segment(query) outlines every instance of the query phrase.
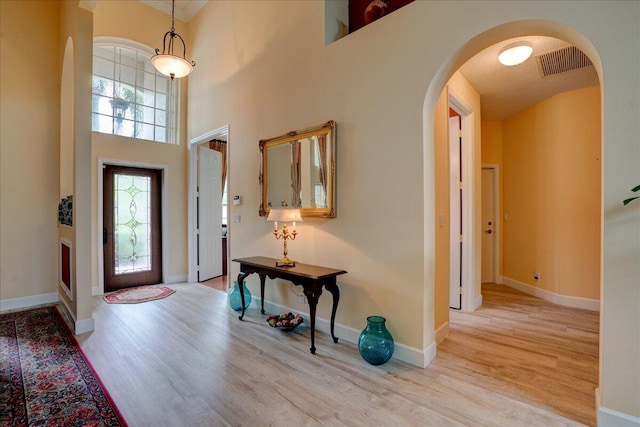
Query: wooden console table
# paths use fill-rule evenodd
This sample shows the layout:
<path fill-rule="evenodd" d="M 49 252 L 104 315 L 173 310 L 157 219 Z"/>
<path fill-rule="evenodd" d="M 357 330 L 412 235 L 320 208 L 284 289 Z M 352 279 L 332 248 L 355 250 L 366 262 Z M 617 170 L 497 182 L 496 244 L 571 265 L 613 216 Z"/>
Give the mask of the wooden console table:
<path fill-rule="evenodd" d="M 241 295 L 242 305 L 242 312 L 238 319 L 242 320 L 245 313 L 244 304 L 243 282 L 246 277 L 254 272 L 260 276 L 261 306 L 261 313 L 265 315 L 264 304 L 264 296 L 265 280 L 267 276 L 271 279 L 279 278 L 303 286 L 303 292 L 309 304 L 310 314 L 311 345 L 310 352 L 315 355 L 315 320 L 317 303 L 324 287 L 333 295 L 333 302 L 330 327 L 332 339 L 336 344 L 339 340 L 334 334 L 334 324 L 340 293 L 336 281 L 336 276 L 347 273 L 343 270 L 334 269 L 299 263 L 292 267 L 276 267 L 276 259 L 264 257 L 236 258 L 232 261 L 240 263 L 240 272 L 237 279 Z"/>

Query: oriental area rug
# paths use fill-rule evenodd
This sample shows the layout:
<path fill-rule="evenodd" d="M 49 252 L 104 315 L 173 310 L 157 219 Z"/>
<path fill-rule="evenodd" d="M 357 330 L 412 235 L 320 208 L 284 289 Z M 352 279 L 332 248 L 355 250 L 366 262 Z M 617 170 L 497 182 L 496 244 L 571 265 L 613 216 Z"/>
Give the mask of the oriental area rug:
<path fill-rule="evenodd" d="M 104 296 L 104 300 L 108 303 L 133 304 L 161 299 L 173 294 L 176 291 L 166 286 L 158 286 L 144 285 L 146 286 L 141 286 L 117 291 Z"/>
<path fill-rule="evenodd" d="M 0 426 L 105 426 L 127 426 L 95 372 L 88 362 L 55 305 L 31 310 L 0 314 Z"/>

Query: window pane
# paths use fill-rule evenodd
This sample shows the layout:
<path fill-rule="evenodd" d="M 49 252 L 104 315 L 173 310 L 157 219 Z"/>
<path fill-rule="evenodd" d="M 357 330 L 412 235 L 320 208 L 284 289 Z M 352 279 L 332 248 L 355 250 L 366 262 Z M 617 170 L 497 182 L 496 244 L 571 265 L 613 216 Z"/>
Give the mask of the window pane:
<path fill-rule="evenodd" d="M 116 49 L 116 62 L 132 67 L 136 67 L 136 52 L 130 49 L 118 47 Z"/>
<path fill-rule="evenodd" d="M 162 126 L 166 126 L 166 112 L 161 110 L 156 110 L 155 117 L 155 123 L 158 125 Z"/>
<path fill-rule="evenodd" d="M 158 126 L 156 126 L 155 129 L 155 140 L 159 142 L 167 142 L 166 139 L 166 128 Z"/>
<path fill-rule="evenodd" d="M 104 133 L 113 134 L 113 118 L 109 116 L 93 113 L 92 116 L 92 130 L 98 132 Z"/>
<path fill-rule="evenodd" d="M 115 78 L 114 77 L 114 63 L 106 60 L 102 58 L 94 57 L 93 66 L 93 74 L 111 79 Z"/>
<path fill-rule="evenodd" d="M 116 119 L 114 125 L 114 134 L 124 136 L 130 137 L 134 137 L 134 122 L 131 120 Z"/>
<path fill-rule="evenodd" d="M 166 77 L 162 78 L 159 77 L 156 82 L 156 91 L 160 93 L 166 94 L 168 91 L 169 82 L 169 78 Z"/>
<path fill-rule="evenodd" d="M 111 105 L 112 98 L 95 95 L 92 98 L 92 111 L 105 115 L 112 116 L 113 114 L 113 109 Z"/>
<path fill-rule="evenodd" d="M 151 124 L 144 124 L 144 123 L 139 125 L 140 129 L 140 131 L 138 137 L 143 139 L 150 140 L 154 140 L 154 126 Z"/>
<path fill-rule="evenodd" d="M 155 86 L 155 75 L 150 73 L 139 71 L 138 72 L 138 77 L 137 86 L 145 88 L 145 89 L 154 90 Z"/>
<path fill-rule="evenodd" d="M 116 78 L 115 80 L 123 82 L 133 86 L 136 84 L 135 77 L 135 69 L 131 67 L 122 65 L 118 65 L 116 68 Z"/>
<path fill-rule="evenodd" d="M 155 93 L 152 91 L 146 91 L 142 92 L 138 92 L 140 97 L 142 98 L 142 104 L 146 106 L 153 107 L 155 102 Z"/>
<path fill-rule="evenodd" d="M 167 110 L 167 96 L 162 94 L 157 94 L 156 97 L 156 108 L 164 110 Z"/>
<path fill-rule="evenodd" d="M 103 46 L 97 45 L 99 46 L 94 46 L 94 57 L 96 56 L 102 58 L 112 61 L 114 60 L 114 46 Z"/>
<path fill-rule="evenodd" d="M 135 101 L 135 86 L 121 82 L 115 81 L 115 95 L 128 101 L 133 102 Z"/>
<path fill-rule="evenodd" d="M 109 104 L 111 107 L 113 112 L 112 114 L 115 119 L 126 119 L 133 120 L 135 112 L 135 105 L 121 98 L 117 97 L 109 100 Z"/>
<path fill-rule="evenodd" d="M 149 123 L 153 124 L 154 122 L 154 109 L 150 107 L 144 107 L 142 106 L 138 109 L 140 109 L 140 114 L 136 116 L 136 119 L 141 122 Z"/>
<path fill-rule="evenodd" d="M 153 74 L 156 72 L 155 68 L 151 62 L 151 57 L 150 57 L 139 52 L 138 53 L 138 63 L 143 66 L 139 66 L 138 68 L 143 70 L 146 72 Z"/>
<path fill-rule="evenodd" d="M 92 93 L 94 94 L 112 97 L 113 95 L 113 83 L 111 80 L 103 78 L 97 76 L 93 76 L 92 83 Z"/>

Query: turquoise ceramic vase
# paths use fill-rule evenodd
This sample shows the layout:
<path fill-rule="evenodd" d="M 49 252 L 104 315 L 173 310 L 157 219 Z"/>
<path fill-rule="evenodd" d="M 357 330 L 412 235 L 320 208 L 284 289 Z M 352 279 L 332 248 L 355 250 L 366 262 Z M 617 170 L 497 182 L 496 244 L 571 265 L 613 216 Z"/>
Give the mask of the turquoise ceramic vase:
<path fill-rule="evenodd" d="M 236 280 L 233 283 L 233 287 L 229 293 L 228 298 L 229 304 L 232 309 L 236 311 L 242 311 L 242 301 L 239 286 Z M 247 287 L 245 282 L 243 282 L 243 289 L 244 297 L 245 301 L 244 308 L 247 309 L 251 303 L 252 297 L 251 293 Z"/>
<path fill-rule="evenodd" d="M 394 342 L 393 338 L 385 326 L 386 318 L 379 316 L 369 316 L 367 319 L 367 324 L 365 328 L 361 333 L 359 337 L 358 346 L 359 351 L 364 360 L 373 365 L 380 365 L 385 363 L 391 358 L 394 351 Z"/>

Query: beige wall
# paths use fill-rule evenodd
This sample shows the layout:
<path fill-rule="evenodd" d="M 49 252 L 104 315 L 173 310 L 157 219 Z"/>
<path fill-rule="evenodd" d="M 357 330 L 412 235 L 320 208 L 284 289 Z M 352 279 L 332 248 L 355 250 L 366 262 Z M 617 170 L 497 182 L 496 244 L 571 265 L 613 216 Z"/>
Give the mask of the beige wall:
<path fill-rule="evenodd" d="M 60 78 L 61 58 L 58 37 L 60 29 L 60 16 L 59 3 L 52 1 L 4 1 L 0 1 L 0 124 L 0 237 L 0 300 L 53 293 L 57 291 L 58 263 L 58 243 L 57 208 L 59 201 L 58 167 L 59 145 Z"/>
<path fill-rule="evenodd" d="M 163 236 L 163 244 L 168 251 L 167 264 L 163 267 L 166 272 L 165 281 L 186 280 L 187 270 L 187 212 L 188 176 L 187 147 L 185 119 L 186 115 L 186 94 L 188 89 L 187 80 L 175 80 L 173 84 L 181 86 L 183 95 L 181 101 L 181 128 L 179 145 L 162 144 L 153 142 L 99 133 L 92 133 L 91 181 L 92 189 L 92 230 L 98 230 L 98 172 L 98 159 L 112 160 L 133 164 L 143 164 L 153 168 L 167 166 L 165 180 L 168 200 L 166 201 L 167 211 L 168 236 Z M 139 42 L 153 49 L 158 48 L 162 50 L 163 35 L 171 27 L 171 17 L 137 1 L 98 1 L 94 14 L 94 37 L 119 37 Z M 93 287 L 99 284 L 99 270 L 98 247 L 100 243 L 97 232 L 91 233 L 92 275 Z M 188 36 L 185 24 L 176 19 L 175 30 L 183 37 Z M 139 20 L 142 15 L 145 19 Z"/>
<path fill-rule="evenodd" d="M 196 136 L 225 124 L 230 124 L 230 192 L 243 196 L 244 204 L 231 210 L 242 215 L 242 223 L 231 225 L 231 256 L 278 255 L 281 247 L 269 234 L 269 226 L 258 216 L 259 190 L 256 175 L 259 168 L 258 139 L 333 119 L 338 123 L 338 217 L 333 220 L 308 220 L 290 250 L 299 260 L 343 268 L 350 272 L 340 279 L 342 295 L 337 321 L 355 329 L 363 327 L 365 314 L 384 314 L 398 343 L 415 348 L 427 348 L 433 343 L 435 218 L 433 120 L 437 100 L 447 80 L 460 65 L 484 47 L 507 38 L 527 34 L 551 35 L 569 40 L 593 58 L 603 81 L 605 168 L 604 210 L 603 331 L 602 388 L 604 406 L 639 416 L 640 408 L 632 396 L 640 396 L 640 323 L 638 313 L 640 294 L 636 285 L 640 279 L 638 213 L 621 212 L 617 206 L 637 178 L 638 144 L 639 53 L 637 49 L 639 4 L 631 2 L 565 2 L 554 9 L 538 2 L 416 2 L 328 46 L 324 47 L 324 2 L 210 2 L 189 25 L 193 55 L 199 66 L 190 78 L 189 136 Z M 295 307 L 284 287 L 279 291 L 269 290 L 267 298 Z M 327 301 L 321 301 L 319 316 L 328 317 Z M 256 279 L 249 285 L 256 290 Z"/>
<path fill-rule="evenodd" d="M 600 233 L 601 165 L 600 86 L 562 93 L 538 104 L 508 119 L 503 122 L 503 181 L 504 197 L 502 229 L 504 238 L 502 249 L 504 264 L 502 276 L 562 295 L 599 299 L 600 287 Z M 540 275 L 539 282 L 533 279 L 534 271 Z"/>

